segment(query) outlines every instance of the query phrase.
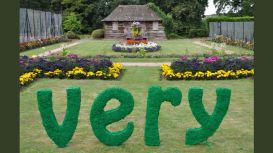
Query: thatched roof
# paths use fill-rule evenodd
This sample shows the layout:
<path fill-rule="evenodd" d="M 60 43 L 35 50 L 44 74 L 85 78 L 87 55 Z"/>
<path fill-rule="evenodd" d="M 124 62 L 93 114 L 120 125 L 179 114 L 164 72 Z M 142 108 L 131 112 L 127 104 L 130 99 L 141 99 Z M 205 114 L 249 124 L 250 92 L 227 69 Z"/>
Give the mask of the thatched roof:
<path fill-rule="evenodd" d="M 157 16 L 155 12 L 152 10 L 146 5 L 119 5 L 112 13 L 102 20 L 103 21 L 161 21 L 161 18 Z"/>

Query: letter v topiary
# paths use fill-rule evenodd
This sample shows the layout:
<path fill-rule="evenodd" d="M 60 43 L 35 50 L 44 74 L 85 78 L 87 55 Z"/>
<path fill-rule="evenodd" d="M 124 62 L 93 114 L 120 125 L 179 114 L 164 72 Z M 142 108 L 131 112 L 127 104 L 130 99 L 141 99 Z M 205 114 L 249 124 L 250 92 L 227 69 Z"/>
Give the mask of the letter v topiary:
<path fill-rule="evenodd" d="M 52 102 L 52 91 L 49 89 L 38 90 L 37 95 L 38 105 L 42 121 L 42 123 L 48 135 L 53 141 L 57 146 L 62 148 L 66 146 L 67 144 L 71 139 L 74 133 L 77 126 L 81 100 L 81 92 L 79 87 L 71 87 L 66 90 L 67 92 L 67 107 L 66 112 L 63 123 L 59 126 L 58 122 L 53 111 Z"/>
<path fill-rule="evenodd" d="M 120 131 L 115 132 L 111 132 L 105 127 L 110 124 L 118 121 L 124 118 L 133 111 L 134 105 L 134 101 L 133 97 L 130 92 L 124 89 L 120 88 L 108 88 L 98 95 L 95 100 L 92 106 L 90 114 L 90 122 L 94 133 L 97 138 L 103 143 L 110 146 L 118 146 L 120 145 L 130 137 L 134 129 L 134 125 L 132 121 L 128 123 L 126 128 Z M 117 99 L 120 103 L 121 103 L 119 107 L 111 110 L 105 111 L 104 112 L 104 108 L 109 100 L 113 98 Z"/>
<path fill-rule="evenodd" d="M 226 88 L 217 88 L 216 91 L 217 97 L 217 101 L 213 112 L 212 115 L 209 115 L 204 106 L 202 102 L 203 90 L 200 88 L 190 88 L 188 96 L 189 101 L 191 110 L 193 114 L 197 121 L 201 124 L 201 128 L 191 128 L 186 130 L 186 144 L 191 145 L 200 143 L 206 141 L 209 137 L 213 135 L 219 127 L 223 119 L 227 112 L 230 102 L 231 90 Z"/>
<path fill-rule="evenodd" d="M 147 107 L 146 116 L 145 131 L 144 136 L 145 140 L 145 144 L 149 146 L 159 146 L 160 144 L 160 140 L 158 128 L 158 119 L 160 108 L 162 103 L 166 101 L 171 102 L 172 106 L 177 106 L 181 103 L 182 95 L 181 90 L 180 92 L 179 88 L 174 87 L 170 87 L 168 88 L 164 91 L 162 91 L 161 87 L 157 86 L 153 86 L 148 89 Z"/>

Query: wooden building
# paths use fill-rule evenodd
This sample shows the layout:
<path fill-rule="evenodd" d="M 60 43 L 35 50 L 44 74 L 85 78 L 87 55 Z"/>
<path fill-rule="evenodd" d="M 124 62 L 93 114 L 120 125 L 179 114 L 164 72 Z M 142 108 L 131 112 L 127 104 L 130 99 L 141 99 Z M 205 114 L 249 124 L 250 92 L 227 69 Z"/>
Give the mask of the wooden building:
<path fill-rule="evenodd" d="M 162 24 L 162 19 L 152 10 L 146 5 L 119 5 L 112 13 L 102 20 L 104 24 L 105 34 L 105 38 L 107 38 L 118 39 L 131 37 L 131 26 L 133 22 L 139 22 L 141 27 L 141 31 L 142 37 L 145 37 L 149 39 L 166 39 L 165 35 L 164 28 Z"/>

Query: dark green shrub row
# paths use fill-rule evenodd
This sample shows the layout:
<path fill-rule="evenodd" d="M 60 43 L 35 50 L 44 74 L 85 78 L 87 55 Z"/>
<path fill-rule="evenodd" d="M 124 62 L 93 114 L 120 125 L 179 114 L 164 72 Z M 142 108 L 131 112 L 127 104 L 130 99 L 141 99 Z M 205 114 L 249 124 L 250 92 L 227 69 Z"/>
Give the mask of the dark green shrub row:
<path fill-rule="evenodd" d="M 91 35 L 93 37 L 91 38 L 97 39 L 104 38 L 104 29 L 97 29 L 93 31 Z"/>
<path fill-rule="evenodd" d="M 66 34 L 66 37 L 69 39 L 80 39 L 80 36 L 72 31 L 68 31 Z"/>
<path fill-rule="evenodd" d="M 254 21 L 254 17 L 252 16 L 236 17 L 218 16 L 220 17 L 212 17 L 206 18 L 206 21 L 209 22 L 237 22 L 250 21 Z"/>
<path fill-rule="evenodd" d="M 208 31 L 205 29 L 190 29 L 189 33 L 189 37 L 191 38 L 196 37 L 207 37 L 208 35 Z"/>
<path fill-rule="evenodd" d="M 167 39 L 180 39 L 184 37 L 178 35 L 175 33 L 171 33 L 167 35 Z"/>

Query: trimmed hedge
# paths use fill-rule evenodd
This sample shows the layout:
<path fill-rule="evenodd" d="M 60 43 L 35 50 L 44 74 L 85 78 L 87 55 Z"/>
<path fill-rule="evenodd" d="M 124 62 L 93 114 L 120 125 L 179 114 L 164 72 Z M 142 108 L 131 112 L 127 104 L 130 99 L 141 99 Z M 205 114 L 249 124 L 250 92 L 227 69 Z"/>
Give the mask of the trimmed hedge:
<path fill-rule="evenodd" d="M 237 22 L 250 21 L 254 21 L 254 17 L 252 16 L 236 17 L 235 17 L 220 16 L 216 17 L 210 17 L 206 18 L 206 21 L 209 22 Z"/>
<path fill-rule="evenodd" d="M 42 119 L 42 123 L 48 135 L 53 141 L 57 146 L 62 148 L 65 147 L 72 137 L 75 132 L 78 122 L 78 118 L 80 109 L 81 101 L 81 91 L 79 87 L 71 87 L 67 89 L 66 88 L 67 96 L 67 106 L 66 113 L 64 119 L 64 120 L 60 126 L 53 111 L 52 96 L 52 91 L 49 89 L 43 89 L 38 91 L 37 94 L 38 106 L 40 114 Z"/>
<path fill-rule="evenodd" d="M 226 114 L 229 107 L 231 94 L 231 90 L 226 88 L 217 88 L 216 90 L 217 98 L 216 102 L 217 101 L 215 106 L 214 111 L 210 116 L 208 112 L 207 112 L 204 106 L 202 101 L 203 91 L 201 88 L 190 88 L 188 96 L 190 106 L 192 113 L 193 114 L 195 118 L 201 126 L 200 128 L 190 128 L 186 130 L 185 144 L 190 145 L 198 144 L 203 142 L 205 141 L 214 134 L 219 127 L 222 122 L 222 121 Z"/>
<path fill-rule="evenodd" d="M 160 144 L 160 140 L 158 126 L 158 120 L 160 108 L 162 103 L 166 101 L 170 102 L 173 106 L 178 106 L 181 102 L 182 98 L 182 94 L 178 87 L 170 87 L 163 91 L 160 86 L 153 86 L 148 89 L 147 105 L 146 117 L 145 130 L 144 136 L 145 140 L 145 144 L 149 146 L 159 146 Z"/>
<path fill-rule="evenodd" d="M 191 38 L 196 37 L 207 37 L 208 35 L 208 31 L 205 29 L 190 29 L 189 33 L 189 37 Z"/>
<path fill-rule="evenodd" d="M 107 126 L 108 125 L 123 119 L 133 111 L 134 105 L 134 101 L 133 97 L 130 92 L 124 89 L 115 87 L 113 88 L 109 88 L 105 90 L 97 96 L 92 106 L 90 113 L 90 121 L 93 131 L 95 135 L 99 140 L 101 142 L 107 145 L 112 146 L 118 146 L 122 144 L 124 142 L 132 135 L 134 128 L 134 124 L 135 123 L 131 122 L 128 123 L 126 128 L 120 131 L 116 132 L 111 132 L 106 128 Z M 110 99 L 115 99 L 119 100 L 120 104 L 121 105 L 117 108 L 111 110 L 105 111 L 104 112 L 104 108 Z"/>
<path fill-rule="evenodd" d="M 73 31 L 69 31 L 65 34 L 68 39 L 80 39 L 80 36 L 73 32 Z"/>
<path fill-rule="evenodd" d="M 93 31 L 91 35 L 93 37 L 91 38 L 97 39 L 104 38 L 104 29 L 97 29 Z"/>

